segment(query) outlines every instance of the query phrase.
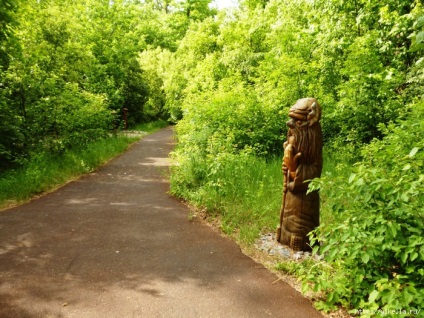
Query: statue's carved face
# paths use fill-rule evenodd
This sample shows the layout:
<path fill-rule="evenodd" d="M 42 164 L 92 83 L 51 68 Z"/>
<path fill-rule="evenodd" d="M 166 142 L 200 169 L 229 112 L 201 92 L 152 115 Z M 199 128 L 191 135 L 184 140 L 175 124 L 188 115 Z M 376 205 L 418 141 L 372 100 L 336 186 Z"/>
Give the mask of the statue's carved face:
<path fill-rule="evenodd" d="M 321 114 L 321 110 L 320 106 L 317 101 L 313 98 L 304 98 L 300 99 L 290 108 L 289 113 L 290 120 L 287 122 L 287 126 L 292 129 L 296 128 L 305 129 L 313 125 L 320 120 Z"/>
<path fill-rule="evenodd" d="M 321 128 L 319 124 L 319 120 L 321 116 L 321 109 L 315 98 L 305 98 L 299 100 L 290 108 L 289 115 L 290 119 L 287 123 L 288 128 L 287 141 L 285 146 L 290 145 L 294 153 L 302 153 L 302 162 L 314 162 L 317 158 L 321 158 L 322 137 Z"/>

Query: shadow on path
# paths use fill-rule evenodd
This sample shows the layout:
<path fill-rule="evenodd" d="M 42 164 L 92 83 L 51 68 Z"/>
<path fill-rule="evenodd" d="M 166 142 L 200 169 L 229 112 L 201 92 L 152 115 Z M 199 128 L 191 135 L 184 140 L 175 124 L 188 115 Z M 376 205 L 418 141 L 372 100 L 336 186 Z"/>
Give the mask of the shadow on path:
<path fill-rule="evenodd" d="M 168 168 L 167 157 L 173 146 L 173 132 L 170 127 L 142 139 L 129 150 L 100 169 L 49 194 L 27 204 L 0 213 L 0 317 L 292 317 L 320 317 L 308 301 L 284 282 L 273 283 L 277 278 L 263 267 L 241 253 L 237 245 L 203 224 L 189 221 L 187 207 L 166 193 L 170 187 L 164 176 Z"/>

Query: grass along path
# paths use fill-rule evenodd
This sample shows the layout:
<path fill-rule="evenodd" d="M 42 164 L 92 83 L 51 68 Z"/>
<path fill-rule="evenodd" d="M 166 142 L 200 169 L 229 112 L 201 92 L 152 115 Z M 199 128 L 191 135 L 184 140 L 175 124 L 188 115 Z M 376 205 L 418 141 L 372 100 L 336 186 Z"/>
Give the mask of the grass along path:
<path fill-rule="evenodd" d="M 92 143 L 87 147 L 67 151 L 61 155 L 43 154 L 35 154 L 27 163 L 20 167 L 0 174 L 0 210 L 2 210 L 24 203 L 44 193 L 52 191 L 81 176 L 96 169 L 111 159 L 125 151 L 134 143 L 144 136 L 166 126 L 168 122 L 162 121 L 155 122 L 139 125 L 129 132 L 123 132 L 105 139 L 99 140 Z"/>

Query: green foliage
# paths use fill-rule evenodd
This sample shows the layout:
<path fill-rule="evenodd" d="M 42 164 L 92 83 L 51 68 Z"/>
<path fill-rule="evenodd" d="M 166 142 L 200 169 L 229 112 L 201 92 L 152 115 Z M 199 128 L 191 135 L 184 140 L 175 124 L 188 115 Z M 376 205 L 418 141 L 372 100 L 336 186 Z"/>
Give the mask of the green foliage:
<path fill-rule="evenodd" d="M 413 26 L 413 31 L 409 36 L 410 39 L 411 37 L 411 51 L 416 51 L 423 50 L 424 48 L 424 14 L 423 10 L 422 5 L 417 5 L 413 12 L 415 16 L 415 20 Z"/>
<path fill-rule="evenodd" d="M 383 1 L 307 1 L 272 0 L 268 1 L 243 1 L 240 10 L 192 24 L 175 53 L 160 50 L 156 64 L 160 70 L 156 74 L 166 97 L 165 105 L 179 121 L 176 129 L 179 143 L 174 155 L 176 163 L 171 175 L 171 192 L 203 207 L 220 219 L 223 230 L 249 241 L 263 228 L 272 228 L 278 216 L 281 184 L 268 178 L 267 169 L 280 176 L 278 164 L 256 169 L 256 160 L 278 162 L 270 158 L 281 153 L 287 110 L 299 97 L 314 96 L 323 106 L 323 127 L 326 160 L 323 178 L 311 184 L 321 188 L 322 208 L 322 224 L 315 234 L 322 244 L 320 250 L 327 260 L 316 263 L 286 265 L 287 269 L 304 279 L 304 291 L 309 286 L 325 297 L 318 305 L 323 310 L 333 309 L 340 304 L 349 309 L 370 309 L 421 308 L 423 292 L 423 272 L 418 270 L 423 262 L 422 215 L 423 122 L 422 113 L 423 62 L 421 45 L 422 9 L 420 1 L 397 0 Z M 261 182 L 274 182 L 275 193 L 265 191 L 267 196 L 275 195 L 276 199 L 263 200 Z M 266 218 L 260 214 L 263 209 L 274 215 Z M 250 180 L 255 189 L 251 195 Z M 262 208 L 255 208 L 258 201 Z"/>
<path fill-rule="evenodd" d="M 403 107 L 401 100 L 393 89 L 405 78 L 399 78 L 398 70 L 388 68 L 384 65 L 376 43 L 378 36 L 376 32 L 368 32 L 366 36 L 358 37 L 348 48 L 349 55 L 345 62 L 344 66 L 341 70 L 341 74 L 350 79 L 339 85 L 339 93 L 341 97 L 339 102 L 336 116 L 340 117 L 339 121 L 346 117 L 346 124 L 341 128 L 341 133 L 347 135 L 350 140 L 357 140 L 363 142 L 368 142 L 375 137 L 380 137 L 378 126 L 379 123 L 386 123 L 397 118 L 401 112 Z M 372 105 L 368 102 L 372 100 Z M 349 128 L 349 132 L 344 130 Z"/>
<path fill-rule="evenodd" d="M 175 154 L 179 163 L 177 170 L 181 171 L 182 177 L 179 182 L 173 184 L 178 187 L 190 189 L 200 185 L 208 179 L 217 161 L 217 157 L 235 154 L 251 154 L 264 155 L 277 152 L 281 142 L 280 137 L 281 133 L 276 114 L 271 112 L 265 112 L 254 95 L 248 95 L 248 91 L 242 87 L 238 87 L 228 92 L 223 91 L 217 92 L 212 95 L 199 96 L 188 105 L 183 120 L 178 123 L 177 130 L 179 144 Z"/>
<path fill-rule="evenodd" d="M 10 58 L 10 54 L 13 50 L 13 47 L 17 45 L 16 40 L 14 36 L 13 29 L 14 24 L 16 23 L 16 19 L 14 15 L 17 7 L 16 1 L 12 0 L 0 0 L 0 7 L 2 8 L 0 12 L 0 84 L 2 81 L 2 77 L 1 73 L 7 69 L 9 62 Z"/>
<path fill-rule="evenodd" d="M 6 103 L 5 98 L 0 95 L 0 122 L 5 124 L 0 125 L 0 170 L 8 166 L 14 159 L 22 154 L 23 150 L 20 143 L 24 138 L 19 128 L 20 124 L 19 118 L 16 118 L 13 112 Z M 0 94 L 4 93 L 0 89 Z"/>
<path fill-rule="evenodd" d="M 6 72 L 7 71 L 12 53 L 19 54 L 18 45 L 13 30 L 16 23 L 15 13 L 17 8 L 15 1 L 5 0 L 1 0 L 0 5 L 1 9 L 0 14 L 0 124 L 0 136 L 3 136 L 0 139 L 0 169 L 8 165 L 9 162 L 13 159 L 14 155 L 20 152 L 19 146 L 16 145 L 21 138 L 18 119 L 14 117 L 13 110 L 8 107 L 4 83 Z"/>
<path fill-rule="evenodd" d="M 314 290 L 326 292 L 327 298 L 319 305 L 329 309 L 340 303 L 347 308 L 374 310 L 390 310 L 402 308 L 419 309 L 423 307 L 424 271 L 420 269 L 424 261 L 424 240 L 422 236 L 424 225 L 424 215 L 422 209 L 424 202 L 424 176 L 423 172 L 424 162 L 424 116 L 424 103 L 414 104 L 410 119 L 381 128 L 385 137 L 381 140 L 375 140 L 363 149 L 363 160 L 357 163 L 353 173 L 347 178 L 324 177 L 319 181 L 314 181 L 315 186 L 319 185 L 322 191 L 330 192 L 326 207 L 330 212 L 338 215 L 338 222 L 321 225 L 316 231 L 316 237 L 321 243 L 319 251 L 332 266 L 331 275 L 315 273 L 306 277 L 309 282 L 313 282 Z"/>
<path fill-rule="evenodd" d="M 112 158 L 126 150 L 131 143 L 135 142 L 139 138 L 131 138 L 120 136 L 116 136 L 89 143 L 89 147 L 81 147 L 66 151 L 59 155 L 55 154 L 42 153 L 35 155 L 23 165 L 16 169 L 7 171 L 0 176 L 0 208 L 5 208 L 12 204 L 21 203 L 28 200 L 35 195 L 51 190 L 67 182 L 95 169 Z"/>
<path fill-rule="evenodd" d="M 422 5 L 417 5 L 412 12 L 415 21 L 413 27 L 412 32 L 409 37 L 412 41 L 410 49 L 411 51 L 420 53 L 419 59 L 414 62 L 408 73 L 407 77 L 407 81 L 408 85 L 406 88 L 406 93 L 413 96 L 417 96 L 418 99 L 423 96 L 423 92 L 422 88 L 424 84 L 424 59 L 423 55 L 424 49 L 422 42 L 420 45 L 420 36 L 422 37 L 424 34 L 423 27 L 422 22 L 423 24 L 424 18 L 423 20 L 424 13 Z"/>
<path fill-rule="evenodd" d="M 406 67 L 419 56 L 408 53 L 409 41 L 407 37 L 413 21 L 411 13 L 415 5 L 411 1 L 396 0 L 388 2 L 350 1 L 342 3 L 335 1 L 327 1 L 322 3 L 323 13 L 320 17 L 321 22 L 312 24 L 317 31 L 318 42 L 317 58 L 330 67 L 323 76 L 324 91 L 333 93 L 322 102 L 328 101 L 331 107 L 327 109 L 327 114 L 330 118 L 329 126 L 324 125 L 324 133 L 327 139 L 342 138 L 344 142 L 354 142 L 360 144 L 382 136 L 378 129 L 378 124 L 387 123 L 403 115 L 404 105 L 410 101 L 408 94 L 403 94 L 407 71 Z M 332 129 L 333 135 L 329 135 L 327 127 Z M 329 44 L 322 48 L 319 42 Z M 327 24 L 333 26 L 324 28 Z"/>
<path fill-rule="evenodd" d="M 281 146 L 281 127 L 279 119 L 278 109 L 267 109 L 260 103 L 255 95 L 242 86 L 237 86 L 230 91 L 218 90 L 210 94 L 199 95 L 186 105 L 184 119 L 177 124 L 181 147 L 196 147 L 205 154 L 214 156 L 222 152 L 234 152 L 243 151 L 260 155 L 279 153 Z"/>
<path fill-rule="evenodd" d="M 171 183 L 173 193 L 206 208 L 220 219 L 222 227 L 227 233 L 236 233 L 243 241 L 252 241 L 261 230 L 275 226 L 281 199 L 281 175 L 279 158 L 286 130 L 287 110 L 298 98 L 313 96 L 319 100 L 323 108 L 322 122 L 327 162 L 322 179 L 311 184 L 320 187 L 323 206 L 322 225 L 316 232 L 327 260 L 314 264 L 287 265 L 287 269 L 302 277 L 327 298 L 318 305 L 327 310 L 341 304 L 347 307 L 368 309 L 422 306 L 422 279 L 423 242 L 420 236 L 422 228 L 423 138 L 423 16 L 422 1 L 400 0 L 377 1 L 299 0 L 243 0 L 239 10 L 219 12 L 209 8 L 210 1 L 161 1 L 31 0 L 19 2 L 0 0 L 0 169 L 32 164 L 28 174 L 40 190 L 45 188 L 39 180 L 47 171 L 43 164 L 49 156 L 65 158 L 70 150 L 82 148 L 120 129 L 124 107 L 128 110 L 128 121 L 134 128 L 140 123 L 162 118 L 177 123 L 178 142 Z M 93 167 L 83 159 L 85 169 Z M 2 189 L 16 187 L 10 184 Z"/>
<path fill-rule="evenodd" d="M 152 133 L 150 132 L 153 132 L 159 130 L 159 129 L 167 127 L 169 124 L 167 121 L 163 120 L 156 120 L 158 121 L 153 121 L 146 123 L 139 124 L 132 128 L 137 131 Z"/>
<path fill-rule="evenodd" d="M 15 1 L 1 0 L 0 27 L 0 169 L 7 169 L 28 159 L 31 155 L 43 152 L 60 153 L 72 147 L 80 147 L 93 140 L 104 137 L 121 126 L 124 109 L 127 109 L 128 122 L 130 126 L 143 122 L 169 117 L 163 89 L 163 79 L 137 59 L 140 53 L 148 48 L 161 47 L 165 50 L 176 50 L 178 41 L 184 36 L 191 23 L 202 20 L 216 13 L 208 7 L 209 1 L 164 1 L 165 6 L 170 5 L 170 11 L 162 12 L 152 2 L 126 1 L 121 0 L 110 2 L 91 0 L 64 1 L 60 0 L 38 1 Z M 146 66 L 146 71 L 141 67 Z"/>
<path fill-rule="evenodd" d="M 11 25 L 14 21 L 13 12 L 14 12 L 16 8 L 16 4 L 14 1 L 8 0 L 1 0 L 0 5 L 1 3 L 2 10 L 0 14 L 0 27 L 1 25 L 0 32 L 0 41 L 4 41 L 8 36 L 10 32 L 10 29 Z"/>
<path fill-rule="evenodd" d="M 188 154 L 182 158 L 182 154 L 178 152 L 178 157 L 174 157 L 179 163 L 179 167 L 172 167 L 171 180 L 173 186 L 171 192 L 175 195 L 186 198 L 192 203 L 199 207 L 205 208 L 210 215 L 219 219 L 221 229 L 226 233 L 235 236 L 239 241 L 251 243 L 262 231 L 271 229 L 278 223 L 278 211 L 281 205 L 282 178 L 281 173 L 281 162 L 279 158 L 268 159 L 260 158 L 247 153 L 239 154 L 221 153 L 215 157 L 209 156 L 207 161 L 197 156 Z"/>
<path fill-rule="evenodd" d="M 168 99 L 164 92 L 164 86 L 166 85 L 164 81 L 165 74 L 170 71 L 170 60 L 172 57 L 170 52 L 166 50 L 162 50 L 161 48 L 157 48 L 154 50 L 152 49 L 144 51 L 140 53 L 138 61 L 143 71 L 141 76 L 148 89 L 148 98 L 144 106 L 144 116 L 150 120 L 159 116 L 160 117 L 168 119 L 168 117 L 174 118 L 172 108 L 165 109 Z M 174 84 L 171 80 L 169 84 Z"/>

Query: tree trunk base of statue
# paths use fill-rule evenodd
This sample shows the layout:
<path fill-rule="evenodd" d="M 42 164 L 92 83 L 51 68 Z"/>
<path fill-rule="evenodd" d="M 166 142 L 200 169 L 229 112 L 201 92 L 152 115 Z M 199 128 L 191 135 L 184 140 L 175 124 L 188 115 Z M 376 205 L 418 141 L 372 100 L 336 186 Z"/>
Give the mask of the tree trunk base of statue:
<path fill-rule="evenodd" d="M 276 239 L 279 243 L 284 245 L 288 247 L 294 251 L 301 251 L 308 252 L 312 251 L 312 249 L 309 243 L 309 239 L 307 237 L 290 233 L 286 231 L 282 228 L 278 228 L 277 231 Z"/>

